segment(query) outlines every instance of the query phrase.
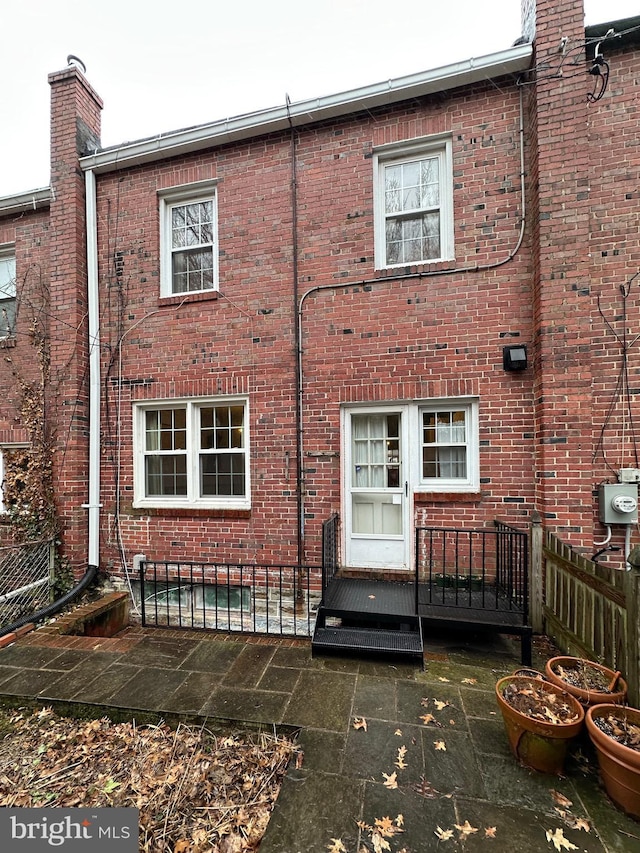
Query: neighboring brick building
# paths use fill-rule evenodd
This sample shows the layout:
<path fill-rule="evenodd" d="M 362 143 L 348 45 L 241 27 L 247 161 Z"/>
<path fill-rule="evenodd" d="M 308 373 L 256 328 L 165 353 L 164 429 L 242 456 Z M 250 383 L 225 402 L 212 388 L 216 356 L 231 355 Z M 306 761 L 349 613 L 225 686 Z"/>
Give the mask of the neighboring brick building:
<path fill-rule="evenodd" d="M 594 491 L 621 468 L 640 468 L 636 446 L 640 297 L 638 229 L 637 81 L 640 70 L 640 18 L 590 28 L 585 36 L 581 1 L 523 3 L 527 41 L 496 54 L 379 85 L 106 149 L 99 148 L 101 101 L 75 65 L 50 76 L 52 103 L 52 188 L 0 200 L 0 285 L 10 279 L 15 256 L 17 320 L 2 339 L 0 445 L 6 453 L 30 440 L 21 418 L 16 372 L 36 369 L 29 332 L 39 292 L 48 302 L 38 316 L 49 336 L 51 361 L 46 414 L 55 430 L 54 482 L 67 555 L 78 575 L 89 559 L 117 576 L 138 552 L 159 560 L 318 563 L 322 522 L 335 512 L 341 516 L 341 562 L 353 567 L 410 568 L 415 524 L 467 527 L 499 520 L 525 527 L 535 511 L 563 539 L 590 554 L 604 535 Z M 616 33 L 600 45 L 611 70 L 608 91 L 597 101 L 608 69 L 590 75 L 595 43 L 612 25 Z M 622 545 L 625 528 L 615 526 L 612 539 Z"/>

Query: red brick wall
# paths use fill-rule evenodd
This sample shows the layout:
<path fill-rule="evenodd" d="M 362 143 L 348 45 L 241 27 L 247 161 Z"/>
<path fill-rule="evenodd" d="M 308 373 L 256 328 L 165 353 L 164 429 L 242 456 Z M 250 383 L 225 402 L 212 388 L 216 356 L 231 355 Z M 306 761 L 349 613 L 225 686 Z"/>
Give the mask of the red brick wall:
<path fill-rule="evenodd" d="M 303 313 L 306 560 L 319 560 L 321 523 L 340 507 L 340 405 L 351 401 L 408 400 L 473 393 L 481 398 L 481 493 L 456 499 L 422 494 L 415 513 L 418 523 L 483 523 L 497 516 L 523 523 L 533 507 L 533 428 L 531 374 L 506 374 L 501 367 L 504 343 L 531 341 L 530 250 L 525 243 L 512 261 L 503 264 L 518 244 L 521 222 L 519 93 L 511 81 L 496 87 L 489 85 L 301 130 L 297 134 L 299 292 L 336 282 L 340 287 L 308 297 Z M 120 464 L 120 531 L 127 555 L 142 552 L 155 559 L 291 561 L 296 558 L 296 485 L 295 370 L 290 136 L 286 134 L 99 178 L 99 228 L 105 385 L 108 389 L 103 437 L 104 556 L 120 564 L 114 529 L 116 465 Z M 236 392 L 249 394 L 251 415 L 252 511 L 202 514 L 132 509 L 131 402 L 137 400 Z M 418 278 L 376 275 L 373 263 L 373 146 L 444 132 L 453 137 L 456 262 L 420 267 L 422 273 L 444 273 L 447 266 L 460 271 Z M 220 294 L 210 299 L 159 300 L 158 189 L 209 178 L 219 180 Z M 119 254 L 119 275 L 114 274 L 113 253 Z M 115 426 L 118 405 L 121 413 L 119 438 Z M 120 359 L 116 345 L 125 330 Z M 124 380 L 118 392 L 119 369 Z"/>
<path fill-rule="evenodd" d="M 586 95 L 594 89 L 595 79 L 586 73 L 590 64 L 564 65 L 563 80 L 551 75 L 561 59 L 559 41 L 566 36 L 571 58 L 580 56 L 584 37 L 581 3 L 538 1 L 536 60 L 551 69 L 541 73 L 537 88 L 537 116 L 539 200 L 539 255 L 536 273 L 536 344 L 537 502 L 545 521 L 563 539 L 588 552 L 596 551 L 593 542 L 604 538 L 604 530 L 597 520 L 596 486 L 604 480 L 615 481 L 618 467 L 640 467 L 633 443 L 638 437 L 637 377 L 640 366 L 636 347 L 628 350 L 628 375 L 631 392 L 626 400 L 616 391 L 623 366 L 619 338 L 623 336 L 621 287 L 638 271 L 637 197 L 639 158 L 636 142 L 637 126 L 635 88 L 640 68 L 638 49 L 622 50 L 614 40 L 601 45 L 612 66 L 609 88 L 603 99 L 590 104 Z M 638 331 L 639 307 L 637 280 L 626 301 L 627 329 L 631 340 Z M 613 541 L 621 546 L 625 528 L 615 527 Z"/>

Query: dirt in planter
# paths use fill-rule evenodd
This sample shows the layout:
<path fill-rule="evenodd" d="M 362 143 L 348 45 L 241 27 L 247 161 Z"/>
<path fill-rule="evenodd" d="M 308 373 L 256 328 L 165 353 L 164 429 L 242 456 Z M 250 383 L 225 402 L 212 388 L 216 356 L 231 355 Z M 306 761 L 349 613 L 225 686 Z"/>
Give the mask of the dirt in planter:
<path fill-rule="evenodd" d="M 570 666 L 563 666 L 557 663 L 552 666 L 554 673 L 563 681 L 571 686 L 587 691 L 602 693 L 613 693 L 617 686 L 615 683 L 612 689 L 610 679 L 604 672 L 591 665 L 586 661 L 580 661 Z"/>
<path fill-rule="evenodd" d="M 502 695 L 506 702 L 517 711 L 535 720 L 552 723 L 573 723 L 579 719 L 579 713 L 559 695 L 541 687 L 546 683 L 536 679 L 527 679 L 508 683 L 503 690 Z"/>
<path fill-rule="evenodd" d="M 606 717 L 594 717 L 593 722 L 603 733 L 619 743 L 636 751 L 640 751 L 640 725 L 634 724 L 624 718 L 625 717 L 612 714 Z"/>

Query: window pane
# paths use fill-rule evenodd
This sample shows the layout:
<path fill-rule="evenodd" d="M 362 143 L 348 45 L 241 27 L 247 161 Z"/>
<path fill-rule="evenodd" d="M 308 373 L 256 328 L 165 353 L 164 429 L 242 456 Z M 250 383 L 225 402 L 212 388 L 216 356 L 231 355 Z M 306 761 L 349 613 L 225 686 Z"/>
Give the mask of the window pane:
<path fill-rule="evenodd" d="M 219 454 L 205 454 L 200 456 L 201 496 L 245 496 L 245 463 L 244 454 L 238 453 L 221 453 Z"/>
<path fill-rule="evenodd" d="M 422 418 L 422 475 L 424 479 L 466 479 L 468 475 L 467 416 L 466 410 L 442 410 L 437 412 L 424 412 Z"/>
<path fill-rule="evenodd" d="M 146 497 L 157 496 L 178 496 L 187 494 L 186 463 L 186 455 L 175 456 L 163 455 L 161 456 L 148 456 L 145 460 L 145 493 Z"/>

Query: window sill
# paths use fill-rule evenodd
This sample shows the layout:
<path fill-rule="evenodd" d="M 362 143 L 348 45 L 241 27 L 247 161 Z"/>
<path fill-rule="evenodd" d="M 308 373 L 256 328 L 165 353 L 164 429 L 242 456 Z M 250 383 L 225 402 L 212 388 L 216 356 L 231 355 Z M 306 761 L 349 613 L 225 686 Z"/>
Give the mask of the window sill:
<path fill-rule="evenodd" d="M 177 518 L 203 517 L 212 518 L 233 518 L 242 519 L 251 517 L 251 509 L 225 508 L 213 508 L 157 507 L 131 507 L 131 515 L 135 517 L 154 517 Z"/>
<path fill-rule="evenodd" d="M 160 296 L 158 303 L 159 307 L 169 307 L 189 303 L 208 301 L 217 301 L 220 296 L 219 291 L 206 290 L 208 291 L 193 291 L 185 293 L 168 296 Z"/>
<path fill-rule="evenodd" d="M 445 492 L 422 491 L 414 493 L 414 502 L 419 503 L 478 503 L 482 500 L 482 496 L 481 492 L 474 491 L 468 492 L 455 492 L 449 491 Z"/>
<path fill-rule="evenodd" d="M 451 271 L 456 269 L 456 261 L 454 259 L 436 261 L 377 268 L 375 272 L 376 277 L 381 279 L 390 278 L 396 278 L 408 275 L 419 275 L 422 273 L 442 272 Z"/>

